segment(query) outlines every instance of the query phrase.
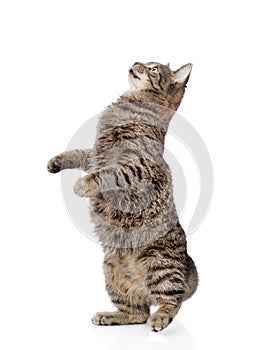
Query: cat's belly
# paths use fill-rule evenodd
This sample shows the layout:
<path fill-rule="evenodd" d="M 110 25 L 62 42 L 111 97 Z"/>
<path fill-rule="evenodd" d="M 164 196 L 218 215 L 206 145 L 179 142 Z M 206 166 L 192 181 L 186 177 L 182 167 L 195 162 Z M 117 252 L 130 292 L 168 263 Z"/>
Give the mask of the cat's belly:
<path fill-rule="evenodd" d="M 131 248 L 141 246 L 149 243 L 161 237 L 169 231 L 179 221 L 173 201 L 172 196 L 168 196 L 168 201 L 165 203 L 153 203 L 142 210 L 133 211 L 119 210 L 122 208 L 113 207 L 106 199 L 101 196 L 98 196 L 90 199 L 90 213 L 92 221 L 95 225 L 96 233 L 102 245 L 117 248 Z"/>

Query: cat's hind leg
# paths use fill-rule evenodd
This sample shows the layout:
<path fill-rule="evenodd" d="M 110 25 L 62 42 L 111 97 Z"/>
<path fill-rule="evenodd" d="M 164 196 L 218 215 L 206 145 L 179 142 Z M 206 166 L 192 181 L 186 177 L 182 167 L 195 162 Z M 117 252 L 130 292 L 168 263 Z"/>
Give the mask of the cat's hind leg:
<path fill-rule="evenodd" d="M 147 322 L 151 330 L 157 332 L 162 330 L 168 326 L 172 321 L 175 315 L 176 315 L 180 308 L 182 303 L 181 302 L 160 300 L 159 303 L 159 309 L 148 318 Z"/>
<path fill-rule="evenodd" d="M 116 311 L 114 312 L 99 312 L 94 315 L 92 319 L 93 324 L 100 325 L 121 325 L 134 324 L 138 324 L 145 323 L 146 322 L 148 318 L 148 314 L 144 313 L 137 314 L 133 313 L 128 314 L 128 313 L 120 311 Z"/>
<path fill-rule="evenodd" d="M 138 324 L 145 323 L 149 316 L 150 310 L 148 305 L 141 305 L 137 304 L 133 305 L 128 303 L 124 298 L 119 299 L 117 298 L 112 298 L 113 304 L 117 307 L 118 311 L 110 312 L 99 312 L 94 315 L 92 319 L 92 322 L 97 325 L 119 325 L 134 324 Z"/>
<path fill-rule="evenodd" d="M 131 258 L 127 261 L 121 261 L 117 255 L 115 256 L 106 258 L 104 262 L 104 270 L 106 282 L 106 288 L 112 302 L 118 311 L 112 312 L 97 312 L 92 319 L 92 323 L 99 325 L 116 325 L 137 324 L 146 323 L 147 320 L 150 314 L 149 301 L 144 293 L 143 294 L 144 285 L 138 275 L 136 276 L 134 271 L 132 268 Z"/>
<path fill-rule="evenodd" d="M 153 331 L 160 331 L 168 326 L 178 312 L 182 304 L 182 302 L 191 297 L 197 287 L 198 280 L 196 268 L 191 258 L 188 256 L 186 267 L 188 266 L 189 273 L 186 274 L 185 279 L 181 275 L 181 273 L 176 270 L 160 275 L 151 282 L 151 293 L 154 298 L 155 296 L 155 304 L 159 305 L 159 309 L 148 318 L 148 324 Z"/>

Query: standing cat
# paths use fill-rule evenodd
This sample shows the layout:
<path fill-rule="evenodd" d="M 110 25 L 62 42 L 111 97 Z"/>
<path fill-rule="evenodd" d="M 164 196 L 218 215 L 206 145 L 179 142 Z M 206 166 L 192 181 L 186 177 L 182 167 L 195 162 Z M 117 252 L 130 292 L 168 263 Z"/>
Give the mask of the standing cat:
<path fill-rule="evenodd" d="M 159 331 L 167 327 L 179 310 L 183 301 L 190 297 L 196 290 L 198 282 L 197 271 L 193 261 L 187 253 L 185 232 L 180 225 L 174 204 L 172 182 L 170 170 L 163 157 L 164 141 L 170 120 L 181 102 L 191 72 L 192 64 L 187 64 L 173 72 L 169 67 L 155 62 L 144 64 L 137 62 L 129 69 L 130 90 L 126 92 L 114 103 L 109 106 L 101 113 L 98 123 L 96 141 L 93 149 L 67 151 L 51 159 L 48 163 L 48 171 L 54 173 L 70 168 L 79 168 L 85 170 L 88 174 L 79 179 L 73 189 L 78 196 L 89 198 L 91 219 L 95 224 L 96 233 L 105 253 L 103 266 L 107 292 L 118 311 L 96 313 L 92 319 L 93 323 L 98 325 L 133 324 L 147 322 L 152 330 Z M 150 315 L 150 305 L 159 305 L 158 310 Z"/>

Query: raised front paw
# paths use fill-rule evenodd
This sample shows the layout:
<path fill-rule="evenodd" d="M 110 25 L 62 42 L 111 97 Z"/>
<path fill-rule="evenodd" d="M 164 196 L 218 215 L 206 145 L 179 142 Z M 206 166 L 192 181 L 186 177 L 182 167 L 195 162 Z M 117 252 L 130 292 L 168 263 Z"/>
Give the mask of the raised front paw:
<path fill-rule="evenodd" d="M 74 187 L 74 193 L 79 196 L 82 197 L 92 197 L 95 193 L 97 190 L 98 186 L 94 179 L 94 178 L 93 174 L 88 174 L 78 180 L 77 181 Z"/>
<path fill-rule="evenodd" d="M 62 157 L 59 155 L 58 155 L 49 160 L 48 164 L 47 165 L 47 170 L 51 173 L 56 173 L 60 172 L 61 168 Z"/>

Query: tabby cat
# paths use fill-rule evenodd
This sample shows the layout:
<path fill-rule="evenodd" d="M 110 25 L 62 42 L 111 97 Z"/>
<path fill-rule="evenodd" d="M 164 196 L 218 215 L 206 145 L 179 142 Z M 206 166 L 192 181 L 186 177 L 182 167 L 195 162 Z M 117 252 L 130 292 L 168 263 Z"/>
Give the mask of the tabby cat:
<path fill-rule="evenodd" d="M 176 71 L 172 71 L 169 66 L 153 62 L 143 64 L 137 61 L 129 70 L 130 89 L 104 110 L 99 117 L 95 146 L 91 149 L 66 151 L 48 161 L 48 171 L 54 173 L 70 168 L 81 168 L 88 174 L 77 180 L 73 191 L 79 196 L 89 198 L 90 213 L 97 235 L 105 254 L 103 266 L 107 291 L 117 311 L 96 313 L 92 319 L 95 325 L 118 325 L 147 323 L 152 331 L 160 331 L 169 325 L 179 310 L 183 301 L 190 297 L 196 290 L 198 282 L 197 271 L 193 261 L 187 253 L 185 233 L 179 222 L 173 199 L 173 190 L 170 169 L 163 158 L 164 142 L 169 123 L 181 101 L 192 69 L 192 64 L 186 64 Z M 151 304 L 159 307 L 156 312 L 150 314 Z"/>

